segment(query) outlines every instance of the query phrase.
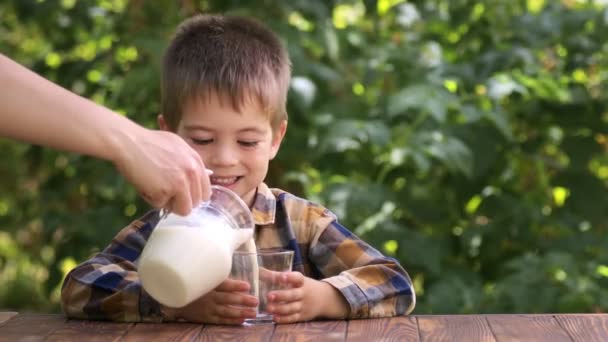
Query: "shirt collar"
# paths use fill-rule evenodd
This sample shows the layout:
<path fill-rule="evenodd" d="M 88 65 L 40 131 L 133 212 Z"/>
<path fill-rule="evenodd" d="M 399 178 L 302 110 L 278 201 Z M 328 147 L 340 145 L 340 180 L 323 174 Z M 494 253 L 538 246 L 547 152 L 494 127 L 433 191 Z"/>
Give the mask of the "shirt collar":
<path fill-rule="evenodd" d="M 273 224 L 275 220 L 276 204 L 277 201 L 275 196 L 270 189 L 265 183 L 262 183 L 258 186 L 255 198 L 251 211 L 255 225 L 264 225 Z"/>

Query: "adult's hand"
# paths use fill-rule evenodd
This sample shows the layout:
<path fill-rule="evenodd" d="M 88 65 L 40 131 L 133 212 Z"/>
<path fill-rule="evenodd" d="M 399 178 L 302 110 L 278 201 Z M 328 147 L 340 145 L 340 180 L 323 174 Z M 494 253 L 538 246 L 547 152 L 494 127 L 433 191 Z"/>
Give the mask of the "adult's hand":
<path fill-rule="evenodd" d="M 184 140 L 174 133 L 163 131 L 146 129 L 138 127 L 136 134 L 128 135 L 123 143 L 117 142 L 117 156 L 113 160 L 117 168 L 128 181 L 135 186 L 142 197 L 151 205 L 158 208 L 165 208 L 177 214 L 184 215 L 188 214 L 192 208 L 202 201 L 210 198 L 211 191 L 209 178 L 204 164 L 200 157 Z"/>

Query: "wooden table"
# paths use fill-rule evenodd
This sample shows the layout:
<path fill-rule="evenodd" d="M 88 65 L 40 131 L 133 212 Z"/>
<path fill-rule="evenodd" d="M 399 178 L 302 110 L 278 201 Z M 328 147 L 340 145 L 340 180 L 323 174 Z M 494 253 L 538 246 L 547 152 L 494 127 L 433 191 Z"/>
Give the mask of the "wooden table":
<path fill-rule="evenodd" d="M 141 341 L 193 340 L 200 341 L 362 341 L 549 341 L 608 341 L 608 314 L 478 315 L 421 315 L 383 319 L 354 320 L 350 321 L 321 321 L 284 325 L 271 325 L 252 327 L 221 326 L 181 323 L 164 323 L 160 324 L 142 323 L 118 323 L 95 321 L 66 320 L 63 315 L 33 314 L 19 314 L 12 312 L 0 312 L 0 341 Z"/>

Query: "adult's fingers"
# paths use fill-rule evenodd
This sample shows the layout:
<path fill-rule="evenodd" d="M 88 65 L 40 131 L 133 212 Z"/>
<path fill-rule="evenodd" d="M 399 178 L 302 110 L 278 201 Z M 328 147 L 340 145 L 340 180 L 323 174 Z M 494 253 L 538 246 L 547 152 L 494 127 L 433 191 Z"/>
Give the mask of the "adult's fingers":
<path fill-rule="evenodd" d="M 191 203 L 193 208 L 197 206 L 202 200 L 202 191 L 201 186 L 202 174 L 205 174 L 204 170 L 198 169 L 194 170 L 188 171 L 188 177 L 190 185 L 190 189 Z"/>
<path fill-rule="evenodd" d="M 209 199 L 211 194 L 211 188 L 208 172 L 200 156 L 190 147 L 186 145 L 190 152 L 181 169 L 177 181 L 173 183 L 174 188 L 172 189 L 174 194 L 170 201 L 170 210 L 180 215 L 185 215 L 189 214 L 193 207 L 197 206 L 201 201 Z"/>
<path fill-rule="evenodd" d="M 211 193 L 211 188 L 209 176 L 212 172 L 211 170 L 196 167 L 198 169 L 188 171 L 187 182 L 182 182 L 182 185 L 176 187 L 174 196 L 167 201 L 159 205 L 162 200 L 157 201 L 156 207 L 163 207 L 171 212 L 184 216 L 190 213 L 191 210 L 202 201 L 210 199 Z"/>
<path fill-rule="evenodd" d="M 185 216 L 191 212 L 192 208 L 192 200 L 186 184 L 185 183 L 180 187 L 178 189 L 174 196 L 170 199 L 169 203 L 164 208 L 179 215 Z"/>
<path fill-rule="evenodd" d="M 209 175 L 213 174 L 212 170 L 207 169 L 199 155 L 193 151 L 192 156 L 195 160 L 195 168 L 193 174 L 189 174 L 189 178 L 191 183 L 192 199 L 193 206 L 197 205 L 202 201 L 206 201 L 210 199 L 211 193 L 211 185 Z"/>
<path fill-rule="evenodd" d="M 147 203 L 156 208 L 168 208 L 169 204 L 171 198 L 168 192 L 164 192 L 160 192 L 155 194 L 151 194 L 146 192 L 140 192 L 140 195 Z"/>
<path fill-rule="evenodd" d="M 206 168 L 201 160 L 202 169 L 201 167 L 201 170 L 200 179 L 201 197 L 203 201 L 209 200 L 211 196 L 211 187 L 210 178 L 209 176 L 214 173 L 213 172 L 212 170 L 206 169 Z"/>

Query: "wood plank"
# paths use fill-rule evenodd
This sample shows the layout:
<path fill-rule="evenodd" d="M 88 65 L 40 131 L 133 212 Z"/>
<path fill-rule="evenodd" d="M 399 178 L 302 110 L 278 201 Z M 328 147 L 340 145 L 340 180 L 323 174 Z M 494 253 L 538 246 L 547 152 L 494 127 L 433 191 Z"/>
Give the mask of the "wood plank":
<path fill-rule="evenodd" d="M 572 341 L 567 332 L 562 328 L 557 320 L 551 315 L 488 315 L 486 318 L 497 341 L 525 341 L 529 342 L 538 341 L 549 341 L 553 342 Z"/>
<path fill-rule="evenodd" d="M 0 326 L 0 341 L 24 341 L 41 341 L 54 331 L 62 327 L 66 320 L 63 315 L 49 314 L 21 314 L 5 322 L 4 324 Z"/>
<path fill-rule="evenodd" d="M 15 312 L 0 312 L 0 325 L 11 318 L 17 315 L 19 313 Z"/>
<path fill-rule="evenodd" d="M 81 320 L 72 320 L 70 319 L 65 322 L 62 327 L 56 330 L 48 336 L 48 341 L 64 341 L 68 340 L 89 341 L 117 341 L 135 324 L 131 323 L 121 323 L 105 321 Z"/>
<path fill-rule="evenodd" d="M 571 314 L 567 315 L 555 315 L 558 321 L 570 335 L 574 341 L 582 341 L 586 342 L 601 341 L 608 341 L 608 314 Z"/>
<path fill-rule="evenodd" d="M 488 324 L 484 316 L 476 315 L 439 315 L 435 316 L 417 316 L 419 330 L 422 341 L 475 341 L 494 342 L 496 341 Z"/>
<path fill-rule="evenodd" d="M 292 324 L 284 324 L 276 325 L 274 333 L 272 337 L 272 341 L 295 341 L 299 342 L 308 341 L 345 341 L 347 329 L 347 321 L 313 321 L 309 322 L 305 322 Z"/>
<path fill-rule="evenodd" d="M 402 316 L 401 317 L 374 319 L 350 320 L 348 324 L 346 340 L 350 342 L 355 341 L 360 341 L 364 342 L 373 341 L 419 341 L 419 336 L 417 323 L 415 318 L 411 316 Z"/>
<path fill-rule="evenodd" d="M 156 340 L 161 341 L 198 341 L 203 327 L 201 324 L 185 323 L 138 323 L 128 331 L 122 340 L 127 341 L 152 341 Z"/>
<path fill-rule="evenodd" d="M 218 325 L 206 325 L 202 332 L 201 337 L 201 341 L 244 341 L 251 342 L 270 341 L 272 337 L 275 327 L 273 324 L 265 324 L 267 325 L 249 326 L 240 326 Z"/>

